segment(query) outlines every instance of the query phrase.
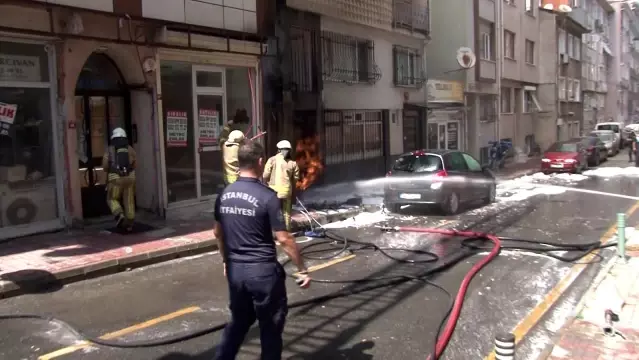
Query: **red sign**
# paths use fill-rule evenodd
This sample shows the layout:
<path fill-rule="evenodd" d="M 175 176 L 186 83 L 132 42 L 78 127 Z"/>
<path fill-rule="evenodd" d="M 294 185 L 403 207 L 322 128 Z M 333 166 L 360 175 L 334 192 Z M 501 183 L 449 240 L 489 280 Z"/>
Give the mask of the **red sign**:
<path fill-rule="evenodd" d="M 8 123 L 9 124 L 13 124 L 17 111 L 17 105 L 13 105 L 4 103 L 0 103 L 0 122 Z"/>

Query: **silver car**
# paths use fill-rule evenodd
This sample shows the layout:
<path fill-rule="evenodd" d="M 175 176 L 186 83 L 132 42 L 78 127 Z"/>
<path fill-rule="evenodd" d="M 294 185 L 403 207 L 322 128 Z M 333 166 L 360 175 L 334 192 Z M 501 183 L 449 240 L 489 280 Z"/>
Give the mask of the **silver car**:
<path fill-rule="evenodd" d="M 620 149 L 619 148 L 619 142 L 615 141 L 616 139 L 614 131 L 610 130 L 596 130 L 592 131 L 590 135 L 599 137 L 605 145 L 609 156 L 613 156 L 619 153 Z"/>

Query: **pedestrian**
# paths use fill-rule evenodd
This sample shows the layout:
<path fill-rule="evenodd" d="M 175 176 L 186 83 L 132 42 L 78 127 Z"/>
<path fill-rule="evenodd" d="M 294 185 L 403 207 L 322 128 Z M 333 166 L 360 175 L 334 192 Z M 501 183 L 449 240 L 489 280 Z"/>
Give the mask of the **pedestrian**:
<path fill-rule="evenodd" d="M 111 144 L 103 155 L 102 164 L 103 169 L 107 169 L 107 202 L 110 209 L 116 220 L 116 226 L 125 228 L 128 232 L 132 230 L 135 216 L 135 182 L 136 152 L 129 144 L 127 135 L 124 129 L 118 127 L 112 131 L 111 140 Z"/>
<path fill-rule="evenodd" d="M 295 187 L 300 178 L 300 172 L 298 164 L 291 158 L 291 146 L 290 142 L 286 140 L 282 140 L 276 144 L 279 153 L 269 158 L 265 166 L 263 176 L 264 182 L 268 184 L 270 188 L 276 191 L 277 195 L 281 202 L 281 206 L 288 232 L 290 230 L 292 207 Z"/>
<path fill-rule="evenodd" d="M 216 200 L 214 213 L 216 222 L 214 231 L 224 262 L 224 271 L 228 282 L 230 302 L 231 320 L 226 326 L 216 353 L 215 360 L 234 360 L 249 329 L 256 320 L 259 322 L 262 360 L 280 360 L 282 351 L 282 335 L 288 308 L 284 269 L 278 261 L 274 237 L 298 269 L 298 283 L 300 287 L 308 287 L 311 281 L 294 238 L 286 229 L 277 193 L 260 182 L 265 163 L 264 149 L 258 142 L 247 142 L 240 146 L 238 154 L 239 166 L 239 176 L 237 181 L 226 187 Z"/>
<path fill-rule="evenodd" d="M 224 173 L 224 180 L 225 186 L 235 182 L 237 179 L 239 170 L 238 161 L 238 154 L 239 148 L 245 139 L 244 134 L 238 130 L 234 130 L 228 135 L 228 139 L 222 145 Z"/>
<path fill-rule="evenodd" d="M 633 161 L 633 152 L 635 152 L 636 142 L 636 134 L 633 132 L 635 131 L 631 131 L 628 136 L 628 142 L 630 146 L 628 146 L 629 163 Z"/>

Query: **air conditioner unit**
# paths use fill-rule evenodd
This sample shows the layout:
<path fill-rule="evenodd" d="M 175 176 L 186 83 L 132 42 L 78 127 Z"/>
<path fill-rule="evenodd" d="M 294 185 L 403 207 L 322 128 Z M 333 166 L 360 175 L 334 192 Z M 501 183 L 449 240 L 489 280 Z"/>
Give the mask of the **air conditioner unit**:
<path fill-rule="evenodd" d="M 562 54 L 561 57 L 561 62 L 564 64 L 568 64 L 570 59 L 569 55 L 567 54 Z"/>
<path fill-rule="evenodd" d="M 2 211 L 2 227 L 20 225 L 42 221 L 53 220 L 57 217 L 57 206 L 55 181 L 51 184 L 39 184 L 35 187 L 23 190 L 10 190 L 4 191 L 4 195 L 0 197 L 0 211 Z"/>

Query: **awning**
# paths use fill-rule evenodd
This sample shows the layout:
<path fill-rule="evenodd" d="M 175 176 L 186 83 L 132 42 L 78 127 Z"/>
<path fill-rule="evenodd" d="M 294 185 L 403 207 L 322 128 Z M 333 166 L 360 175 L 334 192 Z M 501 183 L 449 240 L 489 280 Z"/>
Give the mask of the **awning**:
<path fill-rule="evenodd" d="M 614 55 L 612 53 L 612 52 L 606 43 L 603 43 L 603 48 L 604 52 L 605 52 L 610 56 Z"/>

